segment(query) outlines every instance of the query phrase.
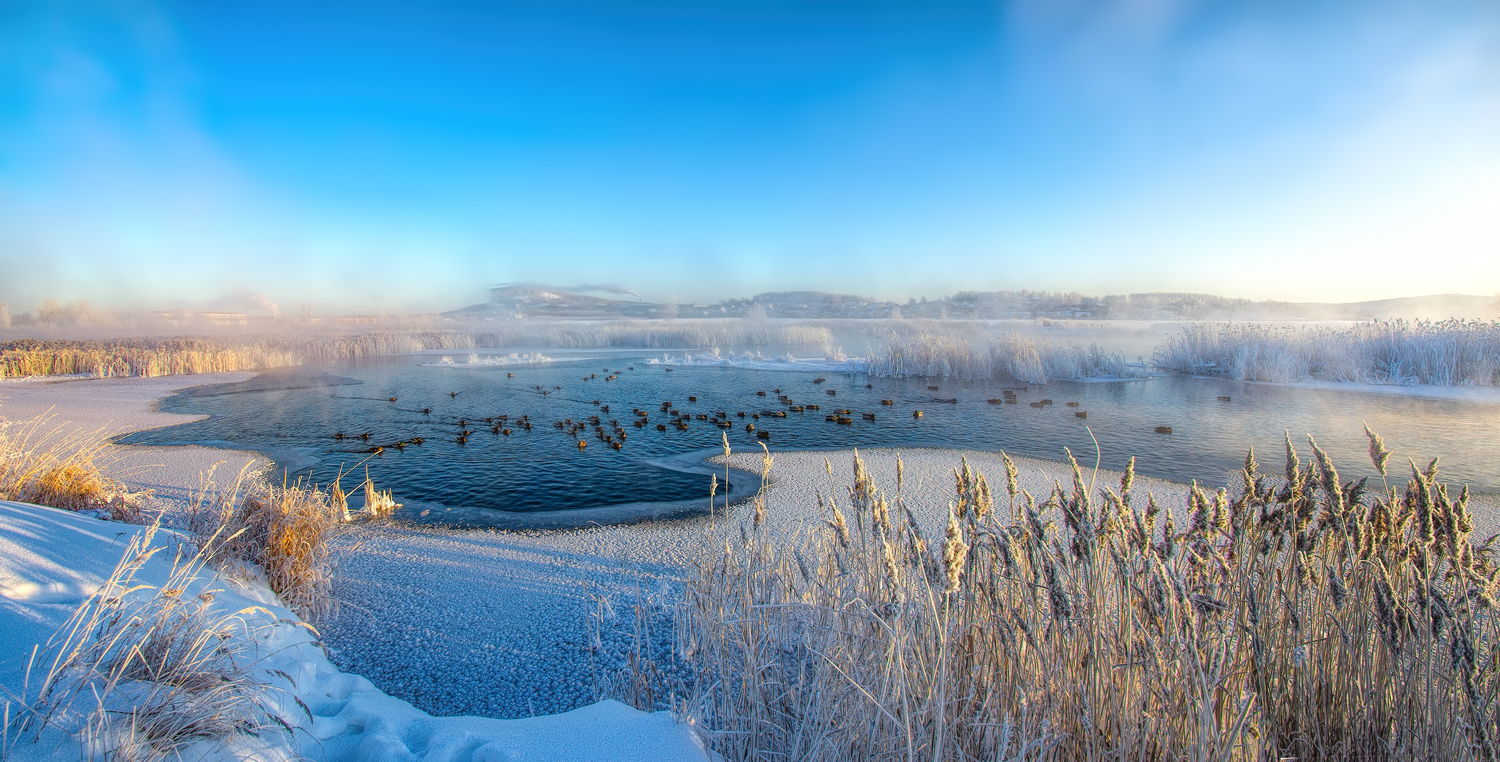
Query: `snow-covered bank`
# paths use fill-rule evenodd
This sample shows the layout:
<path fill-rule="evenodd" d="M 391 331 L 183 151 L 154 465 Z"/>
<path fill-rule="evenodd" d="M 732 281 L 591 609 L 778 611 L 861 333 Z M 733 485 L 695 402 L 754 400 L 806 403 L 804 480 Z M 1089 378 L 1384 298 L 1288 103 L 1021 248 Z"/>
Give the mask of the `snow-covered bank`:
<path fill-rule="evenodd" d="M 390 760 L 707 760 L 695 730 L 663 713 L 645 714 L 615 702 L 602 702 L 560 715 L 511 720 L 470 717 L 433 717 L 379 690 L 363 677 L 338 671 L 309 633 L 260 581 L 202 572 L 182 595 L 214 594 L 209 606 L 221 615 L 239 612 L 246 626 L 239 636 L 252 640 L 256 674 L 279 690 L 271 693 L 279 718 L 294 730 L 290 737 L 237 738 L 226 744 L 205 740 L 187 750 L 194 758 L 235 759 L 252 753 L 256 759 Z M 0 501 L 0 686 L 12 697 L 23 693 L 26 666 L 34 644 L 43 643 L 109 576 L 130 538 L 146 530 L 142 527 L 99 521 L 60 510 Z M 6 759 L 78 759 L 78 745 L 52 731 L 33 744 L 30 735 L 14 738 Z M 167 580 L 173 555 L 170 551 L 153 557 L 134 579 L 157 588 Z M 154 541 L 169 548 L 181 539 L 164 531 Z M 482 675 L 467 678 L 482 688 Z M 131 595 L 153 595 L 149 588 Z"/>
<path fill-rule="evenodd" d="M 678 366 L 709 366 L 742 368 L 756 370 L 783 370 L 812 372 L 863 373 L 868 365 L 867 360 L 860 358 L 851 358 L 839 353 L 829 357 L 795 357 L 789 353 L 779 357 L 765 356 L 758 352 L 735 353 L 731 351 L 726 354 L 715 348 L 707 352 L 674 356 L 666 354 L 659 358 L 650 358 L 645 361 L 647 365 L 671 367 Z"/>

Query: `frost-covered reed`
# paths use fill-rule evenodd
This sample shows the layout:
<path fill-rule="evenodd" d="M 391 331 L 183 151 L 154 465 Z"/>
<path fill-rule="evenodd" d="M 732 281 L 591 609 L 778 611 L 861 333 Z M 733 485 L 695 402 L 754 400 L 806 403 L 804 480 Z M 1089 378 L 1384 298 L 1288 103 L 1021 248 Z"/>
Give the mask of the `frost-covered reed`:
<path fill-rule="evenodd" d="M 1085 348 L 1075 344 L 1062 345 L 1046 340 L 1040 341 L 1013 333 L 991 339 L 986 346 L 977 349 L 966 336 L 932 333 L 922 333 L 910 336 L 891 335 L 883 348 L 873 353 L 868 364 L 868 374 L 880 377 L 947 377 L 970 381 L 991 379 L 1029 383 L 1045 383 L 1051 380 L 1097 378 L 1103 377 L 1126 378 L 1144 375 L 1144 369 L 1129 365 L 1122 354 L 1108 352 L 1096 345 Z"/>
<path fill-rule="evenodd" d="M 166 375 L 266 369 L 305 364 L 333 363 L 361 358 L 436 350 L 468 350 L 490 348 L 590 348 L 623 347 L 706 349 L 712 347 L 804 347 L 826 352 L 832 349 L 832 334 L 826 327 L 777 322 L 717 319 L 713 320 L 574 322 L 516 322 L 475 330 L 381 330 L 356 333 L 298 332 L 262 336 L 149 338 L 89 340 L 22 340 L 0 343 L 0 378 L 76 374 L 100 377 Z"/>
<path fill-rule="evenodd" d="M 678 656 L 692 671 L 677 690 L 677 709 L 694 717 L 716 750 L 727 760 L 1222 760 L 1305 759 L 1494 760 L 1500 740 L 1500 633 L 1494 541 L 1474 543 L 1467 498 L 1439 483 L 1436 466 L 1412 467 L 1405 485 L 1344 481 L 1320 447 L 1303 461 L 1288 438 L 1283 474 L 1264 474 L 1251 453 L 1237 484 L 1216 492 L 1193 488 L 1183 522 L 1133 488 L 1133 460 L 1119 484 L 1097 490 L 1074 462 L 1071 481 L 1042 500 L 1019 488 L 1013 466 L 998 493 L 965 463 L 958 469 L 946 532 L 925 536 L 903 501 L 899 463 L 894 493 L 879 489 L 856 454 L 848 497 L 824 505 L 825 526 L 787 541 L 755 524 L 705 555 L 691 570 L 678 618 Z M 1372 433 L 1371 456 L 1384 476 L 1388 452 Z"/>
<path fill-rule="evenodd" d="M 1190 324 L 1158 350 L 1153 361 L 1159 367 L 1187 373 L 1208 374 L 1249 381 L 1289 382 L 1323 380 L 1383 384 L 1500 385 L 1500 322 L 1450 320 L 1441 322 L 1385 320 L 1359 324 L 1343 329 L 1320 326 L 1275 326 L 1251 323 L 1218 323 Z"/>
<path fill-rule="evenodd" d="M 337 613 L 337 602 L 331 594 L 335 570 L 330 542 L 346 527 L 349 516 L 345 494 L 337 482 L 326 491 L 308 483 L 265 484 L 245 469 L 230 484 L 216 484 L 209 473 L 185 512 L 188 532 L 203 550 L 205 561 L 216 566 L 251 564 L 260 569 L 268 585 L 282 603 L 307 621 L 317 621 Z M 394 506 L 389 493 L 376 490 L 368 477 L 364 483 L 368 513 L 378 518 L 390 515 L 385 505 Z"/>

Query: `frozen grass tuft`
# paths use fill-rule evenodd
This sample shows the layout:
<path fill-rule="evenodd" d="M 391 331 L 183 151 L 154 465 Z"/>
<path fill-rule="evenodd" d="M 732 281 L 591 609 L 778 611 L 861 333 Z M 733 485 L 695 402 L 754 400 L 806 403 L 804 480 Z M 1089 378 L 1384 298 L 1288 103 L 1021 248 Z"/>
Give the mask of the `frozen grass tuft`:
<path fill-rule="evenodd" d="M 1057 484 L 1044 500 L 1019 489 L 1013 468 L 998 496 L 966 463 L 956 470 L 950 520 L 942 535 L 925 536 L 904 504 L 899 473 L 893 495 L 877 488 L 856 453 L 853 484 L 845 498 L 825 504 L 826 526 L 783 543 L 769 540 L 758 522 L 706 555 L 692 568 L 678 619 L 678 656 L 693 672 L 676 690 L 726 760 L 1025 760 L 1496 759 L 1500 721 L 1500 634 L 1497 630 L 1495 542 L 1473 543 L 1466 490 L 1456 495 L 1438 481 L 1436 465 L 1413 469 L 1404 486 L 1344 481 L 1320 447 L 1304 462 L 1288 438 L 1283 475 L 1264 474 L 1251 453 L 1238 484 L 1215 492 L 1194 488 L 1182 526 L 1148 494 L 1133 491 L 1133 461 L 1119 484 L 1096 491 L 1075 462 L 1071 485 Z M 1382 448 L 1372 434 L 1371 455 L 1383 467 Z"/>
<path fill-rule="evenodd" d="M 347 509 L 340 490 L 335 495 L 303 482 L 267 486 L 250 479 L 245 471 L 229 486 L 222 489 L 212 483 L 210 474 L 188 512 L 189 531 L 205 550 L 205 559 L 220 566 L 237 562 L 252 563 L 263 571 L 268 585 L 285 605 L 307 621 L 316 621 L 335 614 L 337 605 L 331 594 L 335 566 L 329 543 L 345 525 Z"/>
<path fill-rule="evenodd" d="M 81 606 L 32 660 L 32 669 L 45 669 L 36 697 L 26 696 L 7 730 L 17 743 L 29 736 L 34 743 L 49 726 L 77 738 L 83 759 L 164 760 L 212 752 L 232 744 L 240 747 L 265 745 L 264 736 L 291 733 L 276 714 L 269 687 L 255 675 L 256 654 L 243 617 L 252 610 L 217 615 L 210 607 L 215 591 L 194 587 L 206 556 L 178 554 L 165 585 L 157 588 L 137 581 L 136 575 L 164 547 L 155 543 L 155 526 L 134 537 L 106 583 Z"/>
<path fill-rule="evenodd" d="M 1084 348 L 1073 344 L 1059 345 L 1049 341 L 1038 341 L 1013 333 L 992 339 L 985 348 L 976 349 L 965 336 L 935 333 L 922 333 L 910 336 L 891 335 L 883 348 L 870 356 L 868 374 L 879 377 L 948 377 L 971 381 L 992 379 L 1045 384 L 1048 380 L 1102 378 L 1128 378 L 1144 375 L 1143 369 L 1128 365 L 1121 354 L 1107 352 L 1097 345 Z"/>
<path fill-rule="evenodd" d="M 42 415 L 28 421 L 10 421 L 0 417 L 0 499 L 44 505 L 72 511 L 97 511 L 119 521 L 139 522 L 147 495 L 129 491 L 124 484 L 103 474 L 100 467 L 107 458 L 108 440 L 103 431 L 81 432 L 57 423 L 51 415 Z"/>
<path fill-rule="evenodd" d="M 1288 383 L 1313 379 L 1381 384 L 1500 385 L 1500 322 L 1450 320 L 1441 322 L 1392 320 L 1363 323 L 1341 330 L 1326 327 L 1272 326 L 1250 323 L 1214 323 L 1189 325 L 1156 352 L 1155 365 L 1182 372 L 1215 375 L 1240 380 Z"/>

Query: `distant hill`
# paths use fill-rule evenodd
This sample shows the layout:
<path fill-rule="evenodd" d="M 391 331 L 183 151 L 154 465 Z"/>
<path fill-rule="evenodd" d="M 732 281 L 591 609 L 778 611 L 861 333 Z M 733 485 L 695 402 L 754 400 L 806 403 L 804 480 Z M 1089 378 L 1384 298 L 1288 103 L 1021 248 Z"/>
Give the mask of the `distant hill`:
<path fill-rule="evenodd" d="M 711 318 L 720 317 L 826 319 L 1032 319 L 1043 318 L 1089 320 L 1116 319 L 1163 320 L 1366 320 L 1383 318 L 1500 320 L 1500 297 L 1451 294 L 1346 303 L 1257 301 L 1207 294 L 1164 292 L 1095 297 L 1073 292 L 1014 291 L 960 292 L 937 299 L 912 299 L 903 304 L 858 295 L 816 291 L 769 292 L 710 304 L 665 304 L 597 297 L 541 285 L 511 285 L 491 289 L 491 300 L 443 313 L 444 317 L 457 320 Z"/>

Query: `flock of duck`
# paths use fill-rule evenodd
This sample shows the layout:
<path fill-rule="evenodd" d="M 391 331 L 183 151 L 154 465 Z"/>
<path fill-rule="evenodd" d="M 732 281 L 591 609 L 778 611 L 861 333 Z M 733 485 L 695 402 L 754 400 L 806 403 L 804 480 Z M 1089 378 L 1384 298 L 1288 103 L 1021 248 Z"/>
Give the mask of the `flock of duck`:
<path fill-rule="evenodd" d="M 762 390 L 753 393 L 762 399 L 774 394 L 780 407 L 748 412 L 743 410 L 732 412 L 723 409 L 707 412 L 689 412 L 673 401 L 662 401 L 658 407 L 658 422 L 653 424 L 650 411 L 632 407 L 628 419 L 621 412 L 610 418 L 611 406 L 596 398 L 590 402 L 598 411 L 580 419 L 566 417 L 552 422 L 552 428 L 564 432 L 580 451 L 587 448 L 591 438 L 614 450 L 621 450 L 629 436 L 628 427 L 641 430 L 652 427 L 659 432 L 688 430 L 694 421 L 726 430 L 740 426 L 761 441 L 770 440 L 771 433 L 755 425 L 765 419 L 786 419 L 790 414 L 823 413 L 821 405 L 795 401 L 777 387 L 769 392 Z M 454 442 L 464 446 L 481 424 L 497 436 L 510 436 L 515 429 L 530 431 L 535 424 L 527 413 L 513 418 L 506 413 L 472 420 L 465 418 L 438 422 L 458 426 Z M 408 446 L 421 445 L 426 441 L 420 435 L 384 444 L 375 444 L 360 451 L 378 455 L 389 449 L 401 450 Z M 825 421 L 841 425 L 852 425 L 856 413 L 851 408 L 831 408 L 824 416 Z M 1019 404 L 1017 393 L 1028 391 L 1028 385 L 1001 389 L 1002 397 L 985 400 L 992 405 Z M 367 432 L 351 435 L 340 432 L 333 435 L 334 440 L 358 440 L 368 444 L 372 435 Z M 561 386 L 534 385 L 534 391 L 544 398 L 562 390 Z M 1074 409 L 1074 417 L 1087 420 L 1088 414 L 1077 401 L 1066 401 L 1065 406 Z M 607 383 L 621 380 L 621 371 L 604 368 L 602 380 Z M 1055 402 L 1046 398 L 1028 403 L 1031 408 L 1044 409 Z M 934 397 L 931 402 L 937 404 L 956 404 L 959 399 Z M 872 422 L 878 418 L 876 412 L 859 412 L 861 420 Z M 601 379 L 597 372 L 581 377 L 585 383 Z M 923 419 L 924 411 L 915 408 L 910 414 L 913 420 Z M 1171 426 L 1157 426 L 1156 434 L 1172 434 Z M 822 390 L 828 398 L 837 398 L 837 389 L 826 388 Z M 881 407 L 895 407 L 895 400 L 881 399 Z M 828 379 L 819 376 L 811 381 L 814 386 L 823 385 Z M 431 417 L 433 409 L 425 407 L 415 412 Z M 687 403 L 698 403 L 698 397 L 690 394 Z M 927 391 L 940 391 L 941 387 L 929 384 Z M 399 399 L 392 395 L 386 400 L 394 404 Z M 1218 401 L 1229 402 L 1231 397 L 1219 396 Z M 456 398 L 461 392 L 449 392 L 450 398 Z M 506 376 L 513 379 L 516 374 L 510 371 Z M 635 371 L 634 366 L 627 366 L 626 371 Z"/>

